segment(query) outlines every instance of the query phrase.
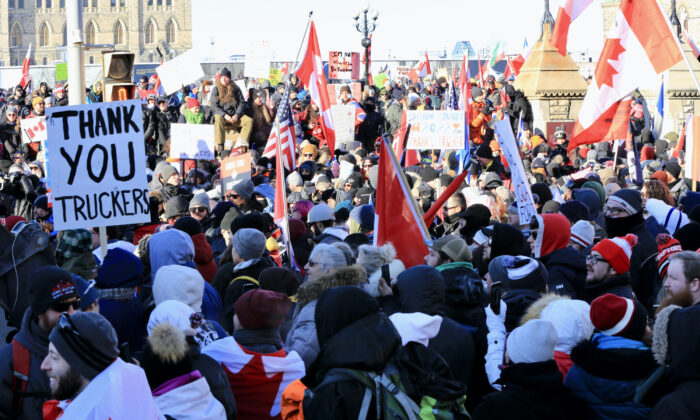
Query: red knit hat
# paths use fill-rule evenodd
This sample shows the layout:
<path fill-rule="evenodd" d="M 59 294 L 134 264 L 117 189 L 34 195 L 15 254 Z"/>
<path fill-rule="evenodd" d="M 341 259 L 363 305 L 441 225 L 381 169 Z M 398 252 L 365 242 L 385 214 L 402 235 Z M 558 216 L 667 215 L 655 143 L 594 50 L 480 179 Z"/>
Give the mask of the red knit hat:
<path fill-rule="evenodd" d="M 195 107 L 200 107 L 200 104 L 197 99 L 191 97 L 187 97 L 186 101 L 187 107 L 188 109 L 192 109 Z"/>
<path fill-rule="evenodd" d="M 284 321 L 289 312 L 290 304 L 290 300 L 288 296 L 282 293 L 271 291 L 258 289 L 254 289 L 245 293 L 236 301 L 235 312 L 242 327 L 248 329 L 271 329 L 279 327 Z"/>
<path fill-rule="evenodd" d="M 668 177 L 665 171 L 661 170 L 660 170 L 653 173 L 650 178 L 655 179 L 661 182 L 666 185 L 668 185 Z"/>
<path fill-rule="evenodd" d="M 625 337 L 634 340 L 641 340 L 645 332 L 647 324 L 647 313 L 643 306 L 634 300 L 607 293 L 593 300 L 590 307 L 590 318 L 593 326 L 605 335 Z"/>
<path fill-rule="evenodd" d="M 636 235 L 632 234 L 628 234 L 623 237 L 617 237 L 610 239 L 604 239 L 593 247 L 591 251 L 597 251 L 612 267 L 619 274 L 623 274 L 628 272 L 630 267 L 630 260 L 632 252 L 632 248 L 637 244 L 638 239 Z"/>
<path fill-rule="evenodd" d="M 671 255 L 681 252 L 682 248 L 680 242 L 666 233 L 661 233 L 657 235 L 656 240 L 658 248 L 658 253 L 656 257 L 658 265 L 659 275 L 662 281 L 665 277 L 670 262 L 669 259 Z"/>

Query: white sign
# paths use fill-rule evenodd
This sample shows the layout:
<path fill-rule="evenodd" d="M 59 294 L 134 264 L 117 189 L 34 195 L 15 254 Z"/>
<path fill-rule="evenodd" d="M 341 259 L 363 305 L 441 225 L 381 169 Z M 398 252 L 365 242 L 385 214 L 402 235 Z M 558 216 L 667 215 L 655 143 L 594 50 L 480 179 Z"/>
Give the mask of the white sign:
<path fill-rule="evenodd" d="M 512 186 L 517 205 L 518 214 L 521 225 L 529 224 L 532 217 L 537 214 L 530 186 L 528 182 L 514 135 L 509 120 L 496 121 L 494 128 L 495 134 L 502 152 L 508 163 L 511 173 Z"/>
<path fill-rule="evenodd" d="M 45 116 L 40 117 L 28 118 L 20 121 L 20 125 L 22 132 L 22 143 L 40 142 L 47 140 L 46 120 Z"/>
<path fill-rule="evenodd" d="M 440 149 L 463 150 L 465 147 L 465 116 L 464 111 L 454 110 L 445 110 L 441 111 L 406 111 L 407 115 L 407 124 L 410 124 L 410 130 L 407 145 L 407 149 Z"/>
<path fill-rule="evenodd" d="M 247 87 L 246 86 L 245 80 L 236 80 L 234 83 L 239 87 L 245 99 L 247 100 L 249 96 L 249 92 Z"/>
<path fill-rule="evenodd" d="M 46 110 L 47 138 L 47 172 L 50 179 L 55 229 L 60 230 L 150 222 L 148 190 L 141 104 L 139 100 L 124 101 L 50 108 Z"/>
<path fill-rule="evenodd" d="M 176 159 L 190 159 L 215 160 L 214 149 L 214 126 L 207 124 L 180 124 L 172 123 L 171 128 L 170 151 L 170 157 Z"/>
<path fill-rule="evenodd" d="M 245 77 L 269 79 L 271 53 L 269 45 L 266 40 L 252 44 L 250 49 L 246 53 L 245 57 L 244 74 Z"/>
<path fill-rule="evenodd" d="M 336 145 L 343 143 L 354 141 L 355 127 L 355 105 L 333 105 L 331 108 L 335 132 L 335 139 Z"/>
<path fill-rule="evenodd" d="M 171 60 L 164 63 L 155 69 L 166 94 L 169 95 L 178 91 L 184 86 L 195 82 L 204 77 L 204 72 L 200 64 L 200 54 L 191 50 L 179 55 Z"/>

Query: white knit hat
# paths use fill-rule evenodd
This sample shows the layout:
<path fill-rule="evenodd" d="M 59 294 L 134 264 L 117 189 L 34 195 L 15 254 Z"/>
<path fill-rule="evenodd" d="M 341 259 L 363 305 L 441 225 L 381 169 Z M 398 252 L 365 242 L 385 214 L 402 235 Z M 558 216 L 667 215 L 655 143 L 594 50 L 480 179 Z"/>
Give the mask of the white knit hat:
<path fill-rule="evenodd" d="M 200 319 L 195 316 L 194 310 L 187 305 L 177 300 L 166 300 L 157 305 L 150 315 L 147 326 L 147 330 L 149 335 L 155 326 L 164 322 L 169 322 L 182 331 L 187 336 L 195 336 L 199 330 Z"/>
<path fill-rule="evenodd" d="M 553 324 L 549 321 L 538 319 L 534 319 L 529 321 L 525 324 L 513 330 L 507 338 L 506 347 L 507 354 L 513 363 L 532 363 L 548 361 L 553 359 L 554 354 L 554 350 L 558 340 L 558 334 Z"/>
<path fill-rule="evenodd" d="M 680 228 L 689 223 L 689 220 L 686 214 L 658 199 L 651 198 L 646 200 L 646 211 L 662 226 L 672 235 Z"/>
<path fill-rule="evenodd" d="M 204 290 L 204 280 L 200 273 L 195 269 L 188 267 L 176 265 L 168 265 L 160 268 L 156 273 L 152 290 L 154 300 L 157 305 L 166 300 L 176 300 L 186 304 L 196 312 L 201 312 L 201 308 Z"/>
<path fill-rule="evenodd" d="M 589 221 L 583 220 L 578 220 L 571 228 L 571 241 L 576 243 L 586 248 L 593 244 L 595 233 L 595 229 Z"/>

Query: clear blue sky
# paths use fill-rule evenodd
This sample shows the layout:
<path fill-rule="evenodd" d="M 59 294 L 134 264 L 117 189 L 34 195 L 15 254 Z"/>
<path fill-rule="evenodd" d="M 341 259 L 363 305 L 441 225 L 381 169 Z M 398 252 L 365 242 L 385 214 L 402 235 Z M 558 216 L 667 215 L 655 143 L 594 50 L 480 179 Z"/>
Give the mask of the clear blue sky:
<path fill-rule="evenodd" d="M 525 37 L 532 46 L 539 36 L 544 7 L 544 0 L 432 0 L 426 1 L 404 0 L 376 0 L 369 5 L 379 12 L 378 25 L 373 37 L 373 58 L 379 59 L 391 56 L 401 59 L 417 59 L 418 51 L 447 49 L 448 55 L 458 40 L 470 41 L 475 49 L 490 48 L 499 40 L 504 41 L 507 53 L 520 52 Z M 343 1 L 309 0 L 292 2 L 279 0 L 192 0 L 193 48 L 200 49 L 202 58 L 212 55 L 211 39 L 214 39 L 214 57 L 221 59 L 233 54 L 244 54 L 253 41 L 265 40 L 274 52 L 275 60 L 293 60 L 299 47 L 309 11 L 313 11 L 323 57 L 331 50 L 361 51 L 361 37 L 354 27 L 353 15 L 367 5 L 367 1 L 351 0 Z M 572 26 L 569 39 L 569 50 L 589 50 L 597 56 L 603 45 L 602 20 L 602 7 L 595 1 Z M 550 10 L 555 19 L 559 7 L 566 0 L 550 0 Z"/>

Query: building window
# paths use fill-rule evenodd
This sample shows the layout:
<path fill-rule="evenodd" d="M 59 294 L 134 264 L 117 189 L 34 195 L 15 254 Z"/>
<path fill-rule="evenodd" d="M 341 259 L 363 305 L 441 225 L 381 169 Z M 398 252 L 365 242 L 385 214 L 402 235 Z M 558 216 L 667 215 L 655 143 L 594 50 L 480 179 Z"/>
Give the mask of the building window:
<path fill-rule="evenodd" d="M 171 6 L 172 4 L 172 0 L 166 0 L 166 4 L 167 6 Z"/>
<path fill-rule="evenodd" d="M 82 0 L 82 6 L 84 7 L 88 7 L 89 5 L 89 0 Z"/>
<path fill-rule="evenodd" d="M 163 3 L 162 0 L 157 0 L 157 4 L 158 6 L 162 6 Z"/>
<path fill-rule="evenodd" d="M 148 57 L 148 61 L 151 62 L 155 61 L 153 60 L 154 56 L 153 53 L 150 53 Z"/>
<path fill-rule="evenodd" d="M 166 32 L 166 43 L 174 43 L 175 41 L 175 26 L 172 20 L 169 20 L 166 24 L 165 30 Z"/>
<path fill-rule="evenodd" d="M 42 0 L 36 0 L 36 6 L 37 8 L 41 8 L 42 6 Z"/>
<path fill-rule="evenodd" d="M 86 27 L 85 32 L 85 43 L 88 44 L 95 44 L 95 35 L 96 31 L 95 29 L 95 25 L 93 22 L 89 22 Z"/>
<path fill-rule="evenodd" d="M 113 42 L 115 45 L 120 44 L 124 44 L 124 30 L 123 26 L 121 22 L 117 21 L 114 26 L 113 31 Z"/>
<path fill-rule="evenodd" d="M 153 6 L 154 2 L 153 0 L 148 0 L 148 6 Z"/>
<path fill-rule="evenodd" d="M 65 0 L 59 0 L 59 8 L 65 8 Z"/>
<path fill-rule="evenodd" d="M 67 28 L 66 24 L 63 25 L 62 34 L 62 45 L 65 46 L 67 45 Z"/>
<path fill-rule="evenodd" d="M 155 30 L 153 22 L 150 19 L 146 24 L 145 28 L 144 29 L 145 43 L 147 44 L 154 43 L 155 41 Z"/>
<path fill-rule="evenodd" d="M 46 23 L 42 23 L 39 30 L 39 46 L 45 46 L 49 45 L 49 29 L 47 24 Z"/>
<path fill-rule="evenodd" d="M 45 0 L 45 7 L 48 8 L 52 8 L 52 0 Z"/>
<path fill-rule="evenodd" d="M 120 7 L 125 7 L 126 5 L 126 0 L 121 0 L 119 1 Z"/>
<path fill-rule="evenodd" d="M 47 57 L 44 57 L 42 61 L 43 66 L 44 65 L 47 65 Z"/>
<path fill-rule="evenodd" d="M 110 0 L 110 7 L 116 7 L 117 3 L 117 1 L 115 0 Z"/>
<path fill-rule="evenodd" d="M 11 46 L 15 47 L 20 46 L 21 46 L 22 42 L 22 36 L 21 29 L 19 25 L 20 24 L 15 23 L 15 24 L 12 28 L 10 40 L 11 40 Z"/>
<path fill-rule="evenodd" d="M 9 0 L 8 3 L 8 8 L 10 9 L 14 9 L 15 5 L 15 1 L 13 0 Z"/>
<path fill-rule="evenodd" d="M 17 8 L 20 9 L 24 9 L 24 0 L 17 0 Z"/>
<path fill-rule="evenodd" d="M 94 56 L 90 56 L 89 59 L 89 64 L 94 64 Z"/>

